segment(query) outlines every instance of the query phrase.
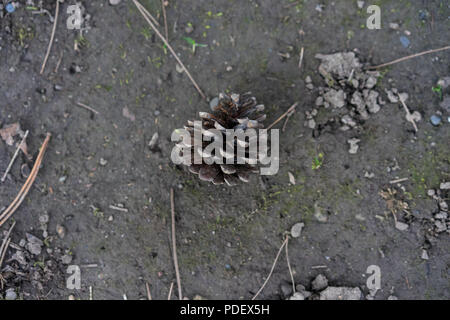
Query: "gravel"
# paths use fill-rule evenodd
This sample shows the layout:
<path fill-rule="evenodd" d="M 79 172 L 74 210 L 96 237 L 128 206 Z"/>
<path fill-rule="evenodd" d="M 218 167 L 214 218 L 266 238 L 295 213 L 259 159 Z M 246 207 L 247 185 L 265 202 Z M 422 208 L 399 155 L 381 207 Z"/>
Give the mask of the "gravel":
<path fill-rule="evenodd" d="M 326 277 L 324 275 L 320 274 L 312 281 L 312 289 L 315 291 L 321 291 L 325 289 L 328 285 L 328 281 Z"/>
<path fill-rule="evenodd" d="M 321 292 L 320 295 L 320 300 L 360 300 L 362 294 L 360 289 L 356 287 L 357 288 L 343 287 L 328 287 L 328 288 Z"/>

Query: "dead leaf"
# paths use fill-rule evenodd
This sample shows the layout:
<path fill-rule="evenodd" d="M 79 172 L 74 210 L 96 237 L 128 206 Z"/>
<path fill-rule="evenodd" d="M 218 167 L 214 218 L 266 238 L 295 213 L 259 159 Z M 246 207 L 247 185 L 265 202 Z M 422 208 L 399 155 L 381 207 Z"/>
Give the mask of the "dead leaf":
<path fill-rule="evenodd" d="M 20 128 L 20 124 L 18 123 L 12 123 L 14 124 L 6 125 L 4 128 L 0 129 L 0 135 L 7 145 L 11 146 L 15 143 L 13 137 L 18 134 L 22 133 L 22 137 L 23 136 L 23 132 Z"/>
<path fill-rule="evenodd" d="M 293 185 L 297 184 L 296 183 L 294 176 L 291 172 L 288 172 L 289 180 L 289 182 Z"/>

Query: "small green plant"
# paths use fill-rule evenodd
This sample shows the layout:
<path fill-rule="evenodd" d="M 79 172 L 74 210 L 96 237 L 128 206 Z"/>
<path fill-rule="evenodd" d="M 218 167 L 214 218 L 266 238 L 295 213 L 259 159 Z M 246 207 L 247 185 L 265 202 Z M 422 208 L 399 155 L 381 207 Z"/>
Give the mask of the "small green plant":
<path fill-rule="evenodd" d="M 443 95 L 442 86 L 438 84 L 434 87 L 432 87 L 432 91 L 438 94 L 440 100 L 444 99 L 443 98 Z"/>
<path fill-rule="evenodd" d="M 195 52 L 196 47 L 207 47 L 207 45 L 206 44 L 202 44 L 196 43 L 197 42 L 193 39 L 189 37 L 184 37 L 184 40 L 189 43 L 192 47 L 192 50 L 194 54 Z"/>
<path fill-rule="evenodd" d="M 321 151 L 318 155 L 313 158 L 312 166 L 312 170 L 317 170 L 321 167 L 323 163 L 324 155 Z"/>

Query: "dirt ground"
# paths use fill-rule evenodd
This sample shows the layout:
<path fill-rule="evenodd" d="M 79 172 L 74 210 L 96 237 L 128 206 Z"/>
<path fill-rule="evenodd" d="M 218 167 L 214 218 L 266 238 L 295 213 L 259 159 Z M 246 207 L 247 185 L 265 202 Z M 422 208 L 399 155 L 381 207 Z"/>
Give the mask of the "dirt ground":
<path fill-rule="evenodd" d="M 276 176 L 253 176 L 250 182 L 232 188 L 205 183 L 170 161 L 172 131 L 209 108 L 184 73 L 180 73 L 173 58 L 130 0 L 113 7 L 106 1 L 81 1 L 87 16 L 82 31 L 66 29 L 67 7 L 76 1 L 67 0 L 61 5 L 55 40 L 43 75 L 39 74 L 53 26 L 48 13 L 33 14 L 38 8 L 26 8 L 25 3 L 0 19 L 0 128 L 19 121 L 22 129 L 30 131 L 27 142 L 32 161 L 20 153 L 5 182 L 0 184 L 0 211 L 12 201 L 26 180 L 21 171 L 31 168 L 47 131 L 53 135 L 38 177 L 22 205 L 0 230 L 2 241 L 13 220 L 17 222 L 3 263 L 1 297 L 9 287 L 22 299 L 89 299 L 91 287 L 93 299 L 146 299 L 145 282 L 149 282 L 153 298 L 165 299 L 175 278 L 170 241 L 170 187 L 175 189 L 177 251 L 184 295 L 189 298 L 199 295 L 208 299 L 250 299 L 266 279 L 286 232 L 297 222 L 305 223 L 301 236 L 289 240 L 289 254 L 295 282 L 307 286 L 321 272 L 333 286 L 358 287 L 368 295 L 366 268 L 375 264 L 381 269 L 381 288 L 374 299 L 385 299 L 392 294 L 401 299 L 450 299 L 450 229 L 436 234 L 433 217 L 449 198 L 448 190 L 439 190 L 441 183 L 450 181 L 449 110 L 440 106 L 440 92 L 433 90 L 439 79 L 449 76 L 450 52 L 445 51 L 405 61 L 380 70 L 377 89 L 385 97 L 384 89 L 396 88 L 409 94 L 408 107 L 422 115 L 416 134 L 401 104 L 388 103 L 354 130 L 342 131 L 332 126 L 319 133 L 305 125 L 305 112 L 312 109 L 324 80 L 319 73 L 316 54 L 355 51 L 362 64 L 375 65 L 414 53 L 450 45 L 448 1 L 374 0 L 359 8 L 357 1 L 271 0 L 238 1 L 224 0 L 168 1 L 167 14 L 169 41 L 209 99 L 221 92 L 251 92 L 266 108 L 268 125 L 297 101 L 299 105 L 280 136 L 280 170 Z M 284 299 L 281 286 L 291 282 L 286 260 L 283 254 L 260 299 Z M 394 188 L 398 203 L 408 203 L 408 216 L 398 215 L 409 227 L 404 231 L 397 229 L 388 202 L 379 193 Z M 43 241 L 41 254 L 32 254 L 22 248 L 25 261 L 13 258 L 25 242 L 27 232 Z M 366 28 L 368 4 L 380 5 L 382 28 L 374 31 Z M 67 265 L 81 266 L 81 290 L 66 289 Z M 0 174 L 4 173 L 16 148 L 0 140 Z M 161 32 L 164 28 L 160 0 L 142 0 L 142 4 L 159 20 Z M 347 139 L 360 138 L 358 153 L 350 155 Z M 56 2 L 45 0 L 42 7 L 54 15 Z M 156 131 L 159 135 L 157 151 L 147 145 Z M 332 110 L 320 108 L 316 121 L 329 117 Z M 311 163 L 322 152 L 324 162 L 314 170 Z M 430 121 L 431 115 L 441 116 L 441 123 L 435 127 Z M 298 67 L 300 48 L 305 48 L 301 71 Z M 306 76 L 310 76 L 315 89 L 306 89 Z M 79 106 L 78 101 L 95 109 L 98 115 Z M 440 194 L 434 199 L 426 194 L 431 188 Z M 186 37 L 196 40 L 195 54 Z M 295 177 L 296 185 L 290 184 L 288 171 Z M 394 185 L 390 181 L 404 178 L 409 179 Z M 325 221 L 317 221 L 318 210 Z"/>

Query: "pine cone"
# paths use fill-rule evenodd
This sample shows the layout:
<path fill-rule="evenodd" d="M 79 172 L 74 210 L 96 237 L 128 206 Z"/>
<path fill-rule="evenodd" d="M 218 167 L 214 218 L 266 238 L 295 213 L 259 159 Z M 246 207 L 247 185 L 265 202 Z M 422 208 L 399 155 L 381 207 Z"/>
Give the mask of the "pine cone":
<path fill-rule="evenodd" d="M 224 145 L 223 149 L 226 149 L 225 144 L 226 140 L 225 129 L 241 129 L 245 132 L 248 128 L 261 129 L 264 127 L 262 123 L 265 119 L 267 115 L 259 113 L 264 110 L 264 105 L 257 105 L 255 97 L 250 96 L 250 92 L 242 95 L 236 94 L 220 94 L 216 105 L 213 101 L 211 106 L 212 113 L 202 112 L 198 112 L 202 122 L 202 134 L 205 130 L 212 129 L 216 129 L 220 131 L 222 135 Z M 242 164 L 237 163 L 237 158 L 236 154 L 228 154 L 214 155 L 222 157 L 223 164 L 212 163 L 208 165 L 204 160 L 205 156 L 207 157 L 212 155 L 206 155 L 193 146 L 191 147 L 192 163 L 188 168 L 190 172 L 198 175 L 201 180 L 211 182 L 216 185 L 225 183 L 230 186 L 236 185 L 239 181 L 249 182 L 249 174 L 258 172 L 256 165 L 246 163 Z M 194 122 L 189 120 L 185 128 L 191 135 L 192 143 L 194 140 Z M 198 152 L 202 157 L 202 164 L 194 164 L 193 152 Z M 245 147 L 245 154 L 248 158 L 248 142 L 244 142 L 241 145 Z M 203 141 L 202 151 L 211 141 Z M 233 164 L 227 164 L 226 158 L 233 159 Z M 234 153 L 236 153 L 236 149 L 237 142 L 235 141 Z"/>

